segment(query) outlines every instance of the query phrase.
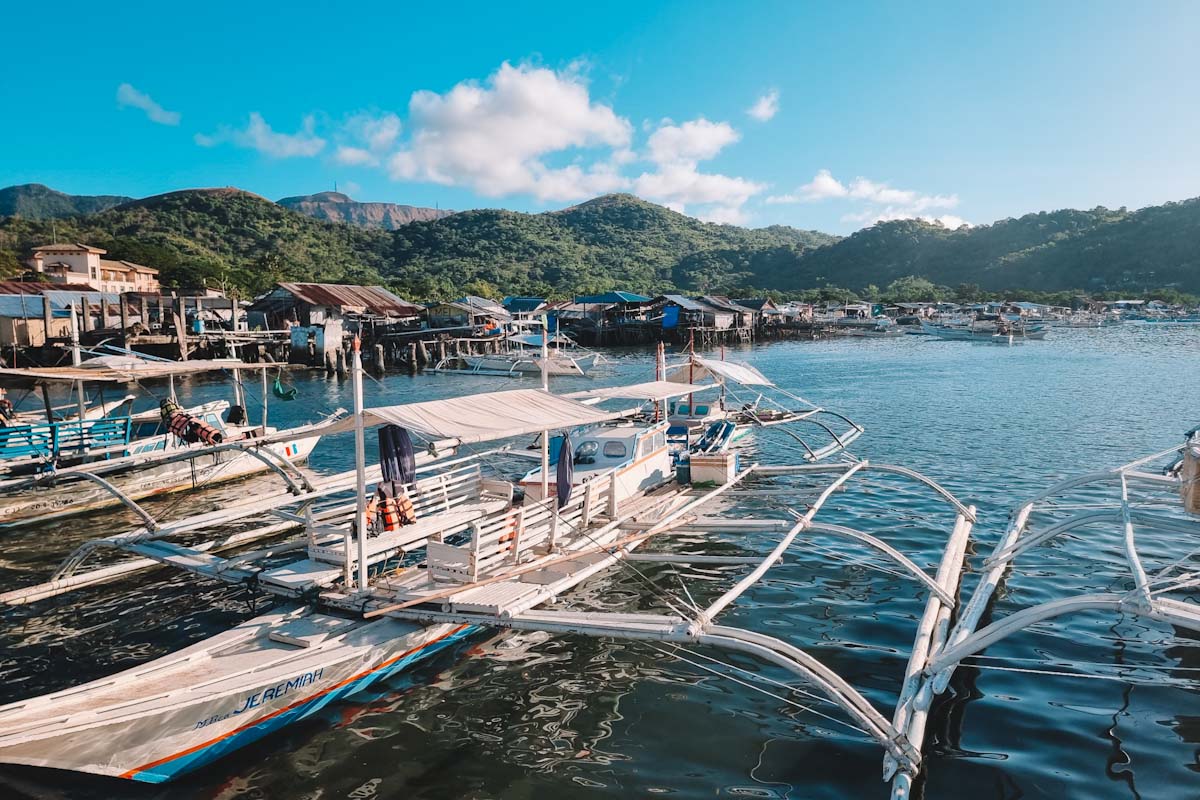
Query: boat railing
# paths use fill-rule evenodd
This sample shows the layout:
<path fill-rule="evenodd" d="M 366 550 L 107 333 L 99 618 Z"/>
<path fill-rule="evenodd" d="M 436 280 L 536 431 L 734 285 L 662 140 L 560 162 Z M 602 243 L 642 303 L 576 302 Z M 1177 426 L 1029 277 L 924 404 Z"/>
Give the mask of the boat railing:
<path fill-rule="evenodd" d="M 559 506 L 557 497 L 553 496 L 507 509 L 472 523 L 472 534 L 469 543 L 458 546 L 432 541 L 427 544 L 427 565 L 434 580 L 472 583 L 488 572 L 506 564 L 520 564 L 532 557 L 554 550 L 562 535 L 584 529 L 599 521 L 609 521 L 617 515 L 616 475 L 619 469 L 613 469 L 573 488 L 565 503 Z"/>
<path fill-rule="evenodd" d="M 6 427 L 0 427 L 0 464 L 15 461 L 52 461 L 65 456 L 83 456 L 95 450 L 123 446 L 129 443 L 132 428 L 130 416 L 112 418 L 88 419 Z"/>

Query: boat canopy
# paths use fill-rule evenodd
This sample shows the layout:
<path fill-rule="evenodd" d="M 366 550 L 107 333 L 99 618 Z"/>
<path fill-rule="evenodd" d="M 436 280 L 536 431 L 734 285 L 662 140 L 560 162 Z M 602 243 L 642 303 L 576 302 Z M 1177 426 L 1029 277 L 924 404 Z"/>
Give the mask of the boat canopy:
<path fill-rule="evenodd" d="M 506 338 L 510 341 L 529 346 L 538 347 L 542 345 L 542 336 L 539 332 L 534 334 L 511 334 Z M 547 337 L 546 342 L 550 345 L 572 345 L 575 343 L 573 339 L 565 335 L 557 333 Z"/>
<path fill-rule="evenodd" d="M 77 366 L 40 367 L 36 368 L 0 368 L 0 386 L 11 388 L 22 388 L 43 384 L 84 382 L 127 383 L 148 379 L 187 375 L 214 371 L 279 369 L 280 365 L 266 362 L 248 363 L 235 360 L 197 360 L 181 362 L 143 360 L 138 358 L 119 356 L 106 356 L 86 361 Z"/>
<path fill-rule="evenodd" d="M 694 357 L 690 371 L 687 364 L 677 367 L 668 376 L 669 381 L 679 383 L 689 383 L 689 373 L 692 381 L 712 377 L 716 379 L 725 379 L 743 385 L 775 386 L 772 382 L 756 369 L 745 364 Z"/>
<path fill-rule="evenodd" d="M 632 399 L 646 401 L 660 401 L 715 388 L 714 385 L 697 385 L 666 380 L 597 389 L 589 389 L 568 394 L 564 396 L 586 402 L 594 402 L 607 399 Z"/>
<path fill-rule="evenodd" d="M 462 444 L 477 443 L 608 421 L 621 417 L 620 413 L 600 410 L 571 399 L 551 394 L 538 389 L 520 389 L 498 392 L 484 393 L 448 399 L 364 409 L 364 426 L 374 426 L 388 424 L 398 425 L 430 441 L 454 440 Z M 352 430 L 356 421 L 352 416 L 335 424 L 331 432 Z"/>

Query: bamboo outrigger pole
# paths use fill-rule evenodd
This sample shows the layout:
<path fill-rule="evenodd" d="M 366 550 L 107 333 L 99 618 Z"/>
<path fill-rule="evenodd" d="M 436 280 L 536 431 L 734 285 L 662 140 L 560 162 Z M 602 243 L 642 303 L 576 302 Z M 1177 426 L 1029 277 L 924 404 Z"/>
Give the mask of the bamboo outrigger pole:
<path fill-rule="evenodd" d="M 352 381 L 353 389 L 356 479 L 356 504 L 355 527 L 357 539 L 358 575 L 358 587 L 360 591 L 366 591 L 368 583 L 368 569 L 366 547 L 367 534 L 366 527 L 366 485 L 365 462 L 364 407 L 362 380 L 362 367 L 360 347 L 360 340 L 356 335 L 353 341 L 352 370 Z M 345 562 L 349 563 L 348 550 Z"/>

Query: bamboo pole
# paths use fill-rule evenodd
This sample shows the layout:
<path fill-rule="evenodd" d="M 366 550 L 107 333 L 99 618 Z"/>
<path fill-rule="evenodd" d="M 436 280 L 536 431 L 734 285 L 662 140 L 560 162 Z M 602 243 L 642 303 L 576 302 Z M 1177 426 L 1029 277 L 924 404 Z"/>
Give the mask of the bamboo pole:
<path fill-rule="evenodd" d="M 358 587 L 360 591 L 366 591 L 368 587 L 368 568 L 366 548 L 367 539 L 366 522 L 366 480 L 364 418 L 364 409 L 360 339 L 355 335 L 352 346 L 353 350 L 351 367 L 355 424 L 354 428 L 356 475 L 356 499 L 355 528 L 357 539 L 358 577 Z M 348 550 L 345 551 L 347 556 L 344 560 L 349 563 Z"/>

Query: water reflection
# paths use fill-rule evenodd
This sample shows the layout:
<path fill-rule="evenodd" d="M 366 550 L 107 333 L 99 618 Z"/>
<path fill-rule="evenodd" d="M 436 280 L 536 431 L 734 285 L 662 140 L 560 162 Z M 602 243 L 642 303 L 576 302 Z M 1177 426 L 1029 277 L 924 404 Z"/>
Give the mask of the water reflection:
<path fill-rule="evenodd" d="M 0 769 L 8 796 L 89 798 L 604 797 L 647 795 L 822 798 L 883 797 L 879 748 L 846 729 L 638 646 L 604 640 L 520 635 L 477 639 L 386 682 L 377 693 L 281 733 L 168 788 L 32 770 Z M 785 387 L 864 423 L 868 432 L 853 448 L 861 456 L 920 469 L 980 506 L 984 552 L 1005 525 L 1000 511 L 1058 478 L 1168 446 L 1194 422 L 1200 372 L 1179 369 L 1180 352 L 1198 352 L 1200 330 L 1147 331 L 1130 328 L 1054 332 L 1054 339 L 1017 348 L 979 348 L 917 339 L 788 343 L 731 350 L 728 356 L 747 358 Z M 1161 663 L 1178 686 L 1060 678 L 976 668 L 959 669 L 949 698 L 935 707 L 929 728 L 926 798 L 954 798 L 970 792 L 1004 798 L 1190 796 L 1200 780 L 1200 720 L 1193 688 L 1200 666 L 1198 643 L 1175 632 L 1151 631 L 1172 642 L 1164 653 L 1142 644 L 1120 655 L 1131 663 Z M 0 621 L 0 698 L 14 700 L 111 673 L 209 636 L 258 612 L 234 589 L 158 571 L 30 607 L 5 610 Z M 866 554 L 848 548 L 835 564 L 804 555 L 831 542 L 812 537 L 733 610 L 729 622 L 800 640 L 885 708 L 891 703 L 921 605 L 913 585 L 859 562 Z M 6 533 L 0 575 L 6 587 L 35 583 L 73 546 L 132 520 L 113 514 Z M 827 521 L 871 529 L 885 504 L 902 513 L 885 538 L 927 567 L 939 551 L 946 532 L 925 519 L 932 505 L 920 495 L 899 496 L 881 482 L 855 508 L 833 501 Z M 1033 602 L 1079 580 L 1082 562 L 1101 586 L 1112 584 L 1111 565 L 1083 539 L 1047 547 L 1030 570 L 1039 578 L 1012 581 L 997 602 Z M 1081 617 L 1056 623 L 997 656 L 1114 663 L 1112 620 Z M 367 382 L 368 403 L 396 403 L 527 384 L 476 377 L 426 375 Z M 295 378 L 300 399 L 271 405 L 271 424 L 295 425 L 349 404 L 346 384 L 319 374 Z M 638 580 L 622 573 L 598 585 L 588 599 L 612 608 L 663 608 Z M 727 568 L 656 565 L 645 572 L 663 586 L 674 586 L 672 568 L 694 581 L 726 580 Z M 675 548 L 734 554 L 762 552 L 763 540 L 679 540 Z M 348 435 L 321 444 L 311 462 L 325 473 L 350 467 Z M 785 494 L 730 499 L 729 513 L 767 515 L 797 501 Z M 613 381 L 650 378 L 653 361 L 647 353 L 617 352 Z M 186 500 L 189 513 L 255 492 L 259 483 L 238 483 Z M 754 457 L 767 464 L 796 460 L 785 437 L 754 436 Z M 223 395 L 218 384 L 191 378 L 179 390 L 189 404 Z M 596 385 L 584 378 L 555 383 L 564 391 Z M 151 504 L 161 512 L 177 501 L 163 497 Z"/>

